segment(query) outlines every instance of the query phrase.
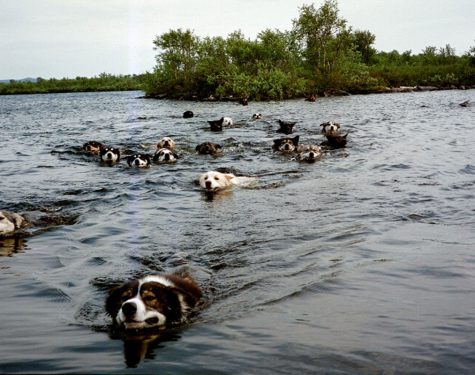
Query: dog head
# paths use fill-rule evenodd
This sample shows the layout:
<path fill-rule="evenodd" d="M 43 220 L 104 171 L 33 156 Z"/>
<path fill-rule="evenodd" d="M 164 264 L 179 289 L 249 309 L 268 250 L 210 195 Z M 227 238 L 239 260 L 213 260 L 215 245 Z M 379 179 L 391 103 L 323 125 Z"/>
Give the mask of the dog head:
<path fill-rule="evenodd" d="M 208 120 L 208 122 L 210 125 L 210 130 L 213 131 L 222 131 L 223 129 L 223 125 L 224 117 L 220 118 L 222 119 L 216 120 Z"/>
<path fill-rule="evenodd" d="M 320 147 L 316 145 L 298 145 L 297 150 L 298 155 L 297 157 L 299 161 L 313 162 L 317 160 L 321 155 L 322 151 Z"/>
<path fill-rule="evenodd" d="M 189 276 L 183 277 L 174 274 L 172 275 L 151 275 L 140 279 L 132 280 L 112 290 L 106 301 L 106 311 L 113 319 L 115 323 L 129 330 L 156 328 L 185 322 L 190 312 L 194 308 L 201 297 L 201 291 L 193 279 Z"/>
<path fill-rule="evenodd" d="M 232 181 L 235 177 L 235 174 L 226 173 L 222 173 L 215 171 L 209 171 L 202 174 L 199 179 L 199 183 L 201 188 L 205 191 L 211 193 L 226 189 L 232 186 Z"/>
<path fill-rule="evenodd" d="M 280 127 L 279 128 L 277 131 L 277 132 L 286 134 L 290 134 L 293 132 L 293 128 L 296 123 L 297 122 L 293 122 L 283 121 L 279 119 L 278 122 Z"/>
<path fill-rule="evenodd" d="M 326 140 L 321 143 L 322 146 L 325 146 L 331 149 L 333 149 L 342 148 L 346 146 L 347 142 L 347 137 L 349 133 L 347 133 L 343 135 L 339 134 L 331 135 L 324 135 L 326 136 Z"/>
<path fill-rule="evenodd" d="M 161 148 L 156 151 L 153 157 L 153 161 L 156 162 L 161 163 L 174 162 L 179 158 L 177 154 L 173 151 L 167 148 Z"/>
<path fill-rule="evenodd" d="M 127 164 L 132 167 L 142 168 L 149 167 L 151 162 L 151 158 L 150 155 L 144 154 L 134 154 L 127 157 Z"/>
<path fill-rule="evenodd" d="M 255 113 L 252 115 L 252 119 L 255 120 L 257 120 L 262 118 L 262 114 L 260 113 Z"/>
<path fill-rule="evenodd" d="M 99 155 L 101 150 L 104 146 L 99 142 L 95 141 L 89 141 L 85 143 L 84 142 L 83 149 L 84 151 L 91 154 L 95 155 Z"/>
<path fill-rule="evenodd" d="M 112 147 L 102 147 L 100 153 L 100 157 L 103 162 L 107 162 L 112 163 L 116 162 L 120 160 L 120 153 L 119 149 Z"/>
<path fill-rule="evenodd" d="M 188 110 L 183 113 L 183 118 L 191 118 L 195 115 L 194 114 L 192 111 Z"/>
<path fill-rule="evenodd" d="M 0 210 L 0 236 L 12 233 L 17 230 L 26 227 L 28 224 L 27 220 L 22 216 L 16 213 L 8 211 Z"/>
<path fill-rule="evenodd" d="M 332 136 L 332 135 L 336 135 L 339 133 L 340 125 L 341 124 L 331 121 L 330 121 L 320 124 L 321 129 L 321 133 L 327 136 L 327 135 Z"/>
<path fill-rule="evenodd" d="M 156 146 L 157 150 L 159 149 L 166 148 L 173 151 L 175 149 L 176 145 L 175 141 L 172 138 L 168 137 L 164 137 L 158 142 Z"/>
<path fill-rule="evenodd" d="M 299 137 L 300 136 L 296 136 L 292 138 L 287 137 L 279 139 L 276 139 L 272 142 L 274 142 L 273 147 L 274 151 L 279 151 L 285 153 L 291 153 L 295 151 L 298 145 Z"/>
<path fill-rule="evenodd" d="M 209 142 L 204 142 L 204 143 L 197 145 L 195 149 L 200 154 L 206 154 L 215 155 L 222 150 L 222 146 L 221 145 Z"/>

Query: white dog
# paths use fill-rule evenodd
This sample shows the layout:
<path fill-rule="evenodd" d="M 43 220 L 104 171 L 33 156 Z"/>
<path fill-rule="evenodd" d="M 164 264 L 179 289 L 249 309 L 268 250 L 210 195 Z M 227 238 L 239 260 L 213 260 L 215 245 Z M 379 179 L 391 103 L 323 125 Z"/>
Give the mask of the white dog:
<path fill-rule="evenodd" d="M 175 142 L 172 138 L 168 137 L 163 137 L 165 138 L 160 139 L 156 146 L 157 151 L 158 150 L 164 148 L 174 151 L 176 147 L 176 143 Z"/>
<path fill-rule="evenodd" d="M 212 193 L 231 188 L 234 185 L 244 186 L 248 186 L 253 183 L 257 178 L 253 177 L 236 176 L 230 173 L 223 173 L 215 171 L 209 171 L 200 175 L 199 182 L 200 186 L 203 190 L 207 192 Z"/>
<path fill-rule="evenodd" d="M 16 213 L 8 211 L 0 210 L 0 237 L 4 235 L 10 234 L 19 229 L 26 227 L 28 224 L 27 220 L 22 216 Z"/>

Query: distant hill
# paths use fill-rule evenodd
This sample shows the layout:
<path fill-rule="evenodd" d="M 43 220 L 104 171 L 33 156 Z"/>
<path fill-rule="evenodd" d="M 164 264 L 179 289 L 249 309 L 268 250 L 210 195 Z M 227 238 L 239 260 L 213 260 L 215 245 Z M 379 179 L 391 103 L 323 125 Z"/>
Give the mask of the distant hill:
<path fill-rule="evenodd" d="M 14 80 L 17 82 L 32 82 L 36 83 L 37 81 L 37 79 L 36 78 L 28 77 L 26 78 Z M 0 83 L 10 83 L 10 82 L 9 78 L 8 80 L 0 80 Z"/>

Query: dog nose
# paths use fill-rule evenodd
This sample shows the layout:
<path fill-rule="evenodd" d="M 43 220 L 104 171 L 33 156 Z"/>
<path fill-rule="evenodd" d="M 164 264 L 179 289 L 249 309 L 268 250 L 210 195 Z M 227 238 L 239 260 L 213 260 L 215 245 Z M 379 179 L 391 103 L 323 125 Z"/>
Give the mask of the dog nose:
<path fill-rule="evenodd" d="M 136 166 L 139 166 L 140 164 L 140 160 L 139 159 L 135 159 L 134 163 L 135 163 Z"/>
<path fill-rule="evenodd" d="M 310 158 L 315 158 L 315 154 L 312 152 L 310 152 L 309 155 Z"/>
<path fill-rule="evenodd" d="M 164 160 L 169 161 L 170 159 L 170 155 L 169 154 L 165 154 L 164 156 Z"/>
<path fill-rule="evenodd" d="M 106 157 L 107 155 L 107 159 L 112 159 L 112 154 L 111 153 L 107 153 Z"/>
<path fill-rule="evenodd" d="M 211 181 L 206 181 L 205 185 L 207 189 L 210 189 L 212 184 Z"/>
<path fill-rule="evenodd" d="M 136 313 L 137 309 L 137 307 L 135 303 L 133 302 L 126 302 L 122 307 L 123 314 L 127 317 L 131 317 Z"/>

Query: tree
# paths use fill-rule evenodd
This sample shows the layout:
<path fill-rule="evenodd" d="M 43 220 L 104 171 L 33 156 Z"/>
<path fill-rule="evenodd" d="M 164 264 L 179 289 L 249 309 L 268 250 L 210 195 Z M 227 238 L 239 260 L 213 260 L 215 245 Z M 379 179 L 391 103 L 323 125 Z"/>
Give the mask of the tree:
<path fill-rule="evenodd" d="M 361 54 L 361 58 L 363 63 L 368 64 L 371 62 L 371 58 L 375 55 L 376 51 L 372 46 L 375 41 L 376 36 L 368 31 L 364 31 L 356 30 L 352 34 L 353 43 L 355 47 L 356 51 L 357 51 Z"/>

